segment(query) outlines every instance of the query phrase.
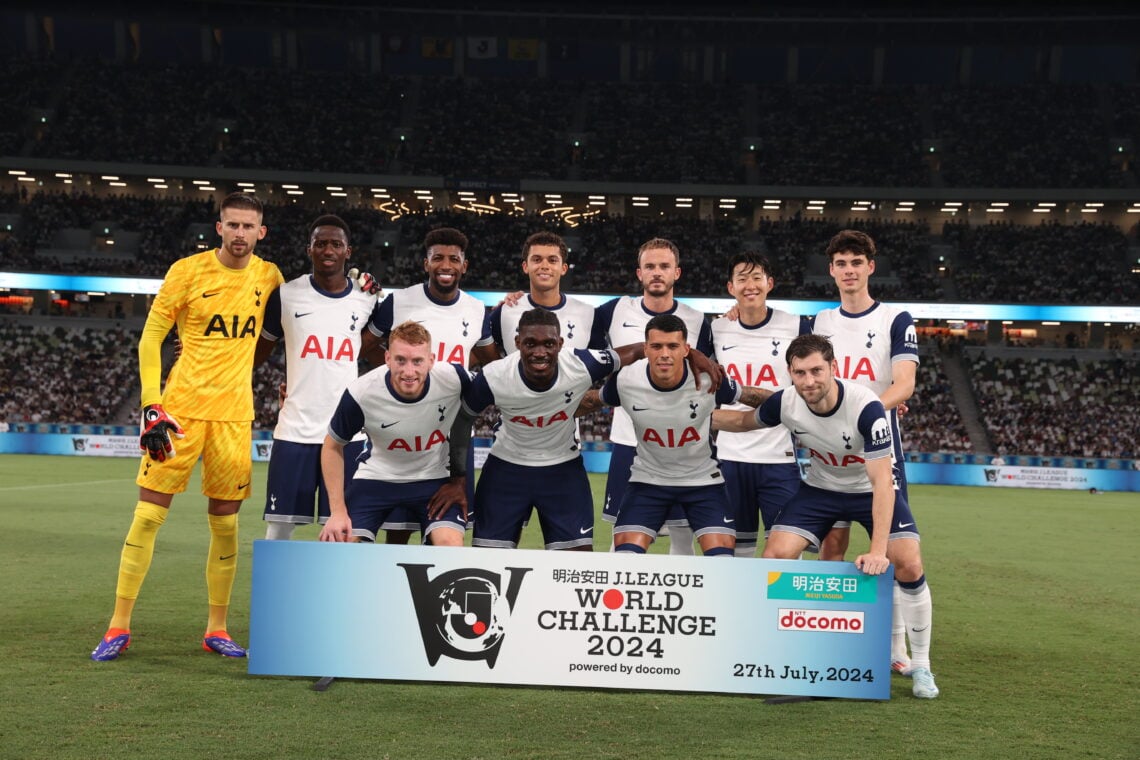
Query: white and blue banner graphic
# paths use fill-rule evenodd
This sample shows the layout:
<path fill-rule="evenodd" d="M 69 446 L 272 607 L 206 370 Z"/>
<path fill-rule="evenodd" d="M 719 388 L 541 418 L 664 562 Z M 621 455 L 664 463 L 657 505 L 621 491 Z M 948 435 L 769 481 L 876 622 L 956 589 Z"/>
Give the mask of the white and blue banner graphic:
<path fill-rule="evenodd" d="M 893 575 L 866 576 L 847 563 L 408 546 L 255 540 L 254 544 L 249 660 L 250 674 L 762 694 L 875 699 L 890 698 L 889 648 Z"/>

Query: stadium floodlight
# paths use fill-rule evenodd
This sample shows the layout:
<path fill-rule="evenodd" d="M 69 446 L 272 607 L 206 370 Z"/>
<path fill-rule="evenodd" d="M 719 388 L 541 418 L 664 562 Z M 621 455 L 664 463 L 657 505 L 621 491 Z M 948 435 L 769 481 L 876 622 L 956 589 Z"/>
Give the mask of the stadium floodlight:
<path fill-rule="evenodd" d="M 949 207 L 959 207 L 963 206 L 963 202 L 946 202 L 942 205 Z"/>
<path fill-rule="evenodd" d="M 1102 202 L 1086 202 L 1085 205 L 1086 207 L 1099 208 L 1103 207 L 1105 204 Z"/>
<path fill-rule="evenodd" d="M 326 190 L 333 191 L 343 191 L 343 187 L 339 186 L 326 186 Z"/>
<path fill-rule="evenodd" d="M 986 213 L 1005 213 L 1005 208 L 990 207 L 986 209 Z"/>
<path fill-rule="evenodd" d="M 35 178 L 30 176 L 20 176 L 17 177 L 18 181 L 30 182 L 36 182 Z M 70 182 L 70 180 L 67 181 Z"/>
<path fill-rule="evenodd" d="M 900 201 L 895 205 L 899 206 L 912 207 L 916 205 L 914 201 Z"/>
<path fill-rule="evenodd" d="M 8 175 L 19 176 L 27 174 L 22 170 L 17 170 L 13 169 L 8 171 Z"/>
<path fill-rule="evenodd" d="M 286 190 L 295 190 L 299 189 L 299 185 L 295 184 L 282 184 L 281 187 Z"/>
<path fill-rule="evenodd" d="M 120 179 L 119 176 L 111 175 L 102 175 L 101 178 L 102 180 L 111 181 L 117 181 Z"/>
<path fill-rule="evenodd" d="M 154 187 L 157 189 L 168 189 L 169 185 L 165 184 L 156 184 Z"/>
<path fill-rule="evenodd" d="M 1041 324 L 1043 326 L 1059 326 L 1061 323 L 1058 321 L 1042 321 Z"/>
<path fill-rule="evenodd" d="M 248 188 L 254 188 L 255 184 L 252 182 L 237 182 L 236 185 L 237 187 Z"/>
<path fill-rule="evenodd" d="M 203 191 L 211 192 L 216 191 L 216 187 L 209 185 L 204 185 L 197 188 Z"/>
<path fill-rule="evenodd" d="M 211 184 L 211 181 L 205 180 L 192 180 L 192 184 L 200 186 L 203 186 Z"/>
<path fill-rule="evenodd" d="M 337 192 L 333 191 L 335 192 L 330 192 L 330 195 L 334 197 L 347 197 L 348 194 L 345 192 Z"/>
<path fill-rule="evenodd" d="M 54 174 L 55 177 L 63 179 L 70 179 L 72 176 L 72 174 L 64 172 L 58 172 Z"/>
<path fill-rule="evenodd" d="M 1007 207 L 1011 204 L 1008 202 L 991 202 L 989 205 L 992 207 Z"/>
<path fill-rule="evenodd" d="M 299 189 L 291 189 L 286 191 L 286 194 L 293 195 L 302 195 L 305 193 Z"/>
<path fill-rule="evenodd" d="M 384 188 L 377 188 L 373 187 L 375 188 L 371 188 L 371 192 L 375 194 L 380 194 L 389 192 Z"/>
<path fill-rule="evenodd" d="M 1032 213 L 1051 213 L 1052 209 L 1038 207 L 1033 209 L 1032 208 Z"/>
<path fill-rule="evenodd" d="M 128 183 L 120 181 L 113 181 L 108 183 L 110 186 L 119 187 L 126 187 Z"/>

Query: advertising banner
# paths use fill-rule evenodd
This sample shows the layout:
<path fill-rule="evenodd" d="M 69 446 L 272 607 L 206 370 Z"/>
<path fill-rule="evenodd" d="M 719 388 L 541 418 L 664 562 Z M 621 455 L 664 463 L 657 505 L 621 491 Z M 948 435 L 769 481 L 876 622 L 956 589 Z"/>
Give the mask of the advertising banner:
<path fill-rule="evenodd" d="M 461 548 L 255 540 L 254 544 L 249 663 L 250 674 L 590 687 L 879 699 L 889 699 L 890 675 L 889 648 L 893 575 L 865 576 L 850 563 Z"/>

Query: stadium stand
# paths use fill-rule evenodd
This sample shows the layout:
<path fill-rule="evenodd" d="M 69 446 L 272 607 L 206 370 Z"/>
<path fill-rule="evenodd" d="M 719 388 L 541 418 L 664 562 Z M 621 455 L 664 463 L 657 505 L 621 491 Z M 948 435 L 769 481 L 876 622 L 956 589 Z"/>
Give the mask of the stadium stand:
<path fill-rule="evenodd" d="M 29 422 L 105 423 L 113 419 L 120 408 L 132 394 L 137 394 L 137 344 L 140 331 L 117 327 L 103 329 L 0 321 L 0 341 L 4 345 L 5 361 L 0 364 L 0 417 L 10 423 Z"/>
<path fill-rule="evenodd" d="M 1027 351 L 1025 356 L 986 356 L 984 352 L 967 353 L 982 414 L 982 418 L 998 450 L 1004 453 L 1080 457 L 1107 457 L 1136 458 L 1140 445 L 1140 360 L 1121 356 L 1105 359 L 1082 359 L 1079 352 L 1060 350 L 1047 357 Z"/>

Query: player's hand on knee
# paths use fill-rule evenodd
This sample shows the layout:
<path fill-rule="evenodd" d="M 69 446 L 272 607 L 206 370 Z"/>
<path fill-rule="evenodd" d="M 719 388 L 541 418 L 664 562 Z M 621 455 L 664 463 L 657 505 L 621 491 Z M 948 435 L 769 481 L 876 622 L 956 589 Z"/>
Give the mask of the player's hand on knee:
<path fill-rule="evenodd" d="M 324 542 L 351 542 L 352 538 L 352 525 L 351 520 L 348 516 L 339 517 L 334 515 L 330 517 L 322 528 L 319 537 L 319 541 Z"/>
<path fill-rule="evenodd" d="M 468 507 L 466 495 L 466 476 L 451 477 L 448 482 L 439 487 L 427 504 L 427 514 L 430 519 L 437 519 L 443 516 L 451 506 L 459 506 L 461 515 L 465 521 L 468 515 Z"/>
<path fill-rule="evenodd" d="M 884 554 L 867 553 L 858 556 L 854 563 L 858 569 L 868 575 L 879 575 L 885 573 L 891 564 Z"/>
<path fill-rule="evenodd" d="M 146 451 L 151 459 L 162 462 L 175 456 L 176 451 L 173 445 L 172 436 L 182 439 L 185 435 L 184 431 L 174 418 L 168 415 L 160 404 L 152 404 L 143 408 L 140 430 L 140 449 Z"/>
<path fill-rule="evenodd" d="M 347 275 L 349 279 L 357 284 L 363 292 L 375 295 L 382 294 L 382 288 L 378 280 L 370 273 L 366 272 L 362 273 L 357 268 L 353 268 L 348 271 Z"/>

